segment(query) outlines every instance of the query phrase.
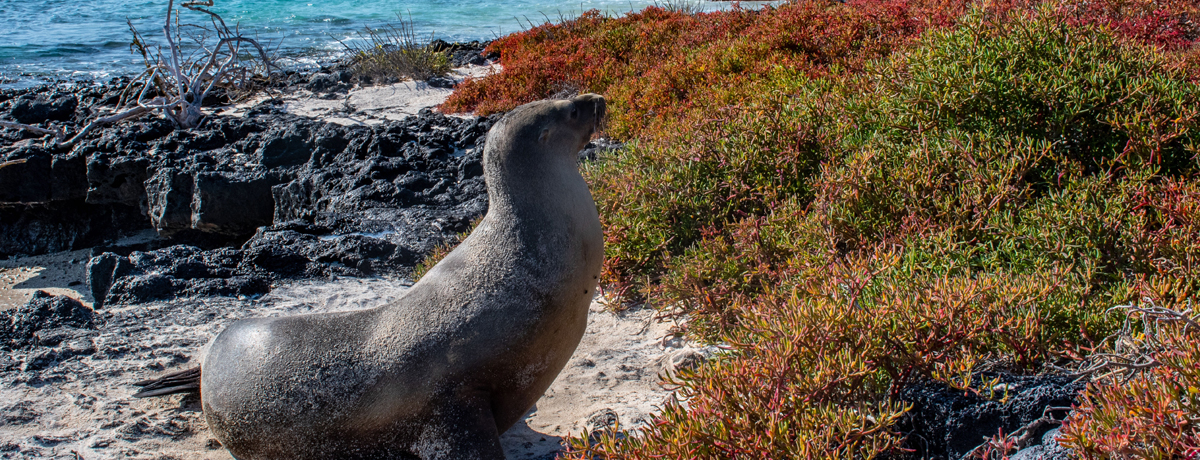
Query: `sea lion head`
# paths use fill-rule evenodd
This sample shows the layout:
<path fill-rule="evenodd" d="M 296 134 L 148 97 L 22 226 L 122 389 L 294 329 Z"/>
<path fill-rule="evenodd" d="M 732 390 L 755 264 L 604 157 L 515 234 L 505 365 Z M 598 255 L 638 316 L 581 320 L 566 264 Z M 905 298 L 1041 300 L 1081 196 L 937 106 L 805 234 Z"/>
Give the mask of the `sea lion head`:
<path fill-rule="evenodd" d="M 600 95 L 589 93 L 565 100 L 556 100 L 546 101 L 548 108 L 545 112 L 547 121 L 554 120 L 553 122 L 541 123 L 538 140 L 543 145 L 561 145 L 569 147 L 573 154 L 584 148 L 598 128 L 606 110 L 605 99 Z"/>
<path fill-rule="evenodd" d="M 507 114 L 490 132 L 487 139 L 488 147 L 485 157 L 485 170 L 492 161 L 509 162 L 527 160 L 538 161 L 533 156 L 548 155 L 554 158 L 569 158 L 573 161 L 577 153 L 582 150 L 598 130 L 606 112 L 604 96 L 589 93 L 566 99 L 537 101 L 520 106 Z"/>

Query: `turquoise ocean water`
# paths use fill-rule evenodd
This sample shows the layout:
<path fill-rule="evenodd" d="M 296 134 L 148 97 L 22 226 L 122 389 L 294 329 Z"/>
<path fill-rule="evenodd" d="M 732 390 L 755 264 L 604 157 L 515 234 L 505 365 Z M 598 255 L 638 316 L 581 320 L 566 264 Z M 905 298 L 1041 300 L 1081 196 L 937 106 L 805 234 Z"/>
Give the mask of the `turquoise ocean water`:
<path fill-rule="evenodd" d="M 240 24 L 243 31 L 277 48 L 286 65 L 304 67 L 343 50 L 337 40 L 355 40 L 363 27 L 376 27 L 395 22 L 398 15 L 411 20 L 419 37 L 432 36 L 449 41 L 486 40 L 528 28 L 528 20 L 535 24 L 577 16 L 583 11 L 595 9 L 614 15 L 641 9 L 654 2 L 639 0 L 589 0 L 569 2 L 544 0 L 216 0 L 213 10 L 222 15 L 228 25 Z M 0 88 L 21 87 L 56 79 L 103 79 L 134 72 L 141 66 L 141 58 L 130 53 L 131 34 L 126 23 L 127 18 L 150 41 L 162 42 L 162 27 L 168 2 L 164 0 L 0 0 Z M 709 2 L 705 8 L 729 7 L 729 3 Z M 185 11 L 185 18 L 201 19 L 199 14 Z"/>

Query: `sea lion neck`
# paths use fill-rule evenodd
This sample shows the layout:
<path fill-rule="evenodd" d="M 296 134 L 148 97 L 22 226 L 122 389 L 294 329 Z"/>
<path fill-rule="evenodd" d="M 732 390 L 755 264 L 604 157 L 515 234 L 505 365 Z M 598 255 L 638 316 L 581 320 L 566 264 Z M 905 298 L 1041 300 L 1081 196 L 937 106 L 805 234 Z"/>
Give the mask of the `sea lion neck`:
<path fill-rule="evenodd" d="M 576 194 L 587 193 L 587 184 L 579 172 L 576 161 L 566 155 L 549 155 L 534 161 L 510 161 L 500 164 L 489 165 L 485 160 L 485 173 L 489 204 L 489 214 L 522 214 L 533 207 L 538 209 L 535 213 L 553 213 L 556 203 L 570 203 Z M 590 198 L 590 193 L 585 196 L 579 195 L 578 199 Z"/>
<path fill-rule="evenodd" d="M 605 113 L 605 101 L 601 95 L 585 94 L 568 100 L 542 101 L 520 107 L 507 114 L 489 133 L 483 159 L 483 165 L 489 200 L 489 214 L 521 214 L 522 209 L 534 207 L 534 215 L 542 214 L 552 219 L 562 211 L 570 213 L 583 202 L 592 203 L 586 183 L 579 172 L 577 155 L 596 130 Z"/>

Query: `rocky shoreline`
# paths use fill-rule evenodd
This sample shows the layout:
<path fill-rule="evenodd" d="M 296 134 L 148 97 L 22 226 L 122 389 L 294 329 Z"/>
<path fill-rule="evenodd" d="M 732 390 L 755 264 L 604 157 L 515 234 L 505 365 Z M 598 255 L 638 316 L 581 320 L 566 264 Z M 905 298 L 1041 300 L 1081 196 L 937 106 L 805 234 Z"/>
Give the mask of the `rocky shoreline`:
<path fill-rule="evenodd" d="M 412 117 L 367 126 L 346 126 L 289 114 L 272 98 L 250 107 L 242 117 L 212 115 L 196 130 L 176 130 L 167 119 L 149 116 L 94 131 L 67 151 L 44 146 L 36 134 L 12 128 L 0 130 L 0 162 L 13 162 L 0 169 L 0 258 L 93 248 L 87 271 L 87 286 L 97 307 L 193 295 L 254 296 L 264 294 L 274 280 L 286 278 L 404 274 L 438 244 L 469 228 L 471 221 L 487 211 L 481 161 L 484 135 L 500 116 L 460 118 L 425 110 Z M 111 112 L 120 95 L 121 79 L 106 84 L 0 92 L 0 118 L 27 124 L 54 124 L 76 130 L 97 114 Z M 328 72 L 289 76 L 290 85 L 335 95 L 350 90 L 348 71 L 334 67 Z M 130 246 L 113 245 L 120 238 L 153 229 L 158 237 Z"/>
<path fill-rule="evenodd" d="M 70 148 L 56 148 L 41 136 L 22 129 L 0 127 L 0 275 L 32 272 L 35 278 L 16 277 L 0 287 L 66 286 L 67 296 L 35 291 L 24 301 L 0 308 L 0 458 L 229 458 L 207 431 L 194 399 L 130 400 L 132 382 L 198 359 L 206 341 L 238 318 L 371 307 L 401 294 L 414 266 L 436 247 L 468 230 L 488 207 L 481 162 L 485 134 L 500 117 L 457 117 L 431 111 L 345 110 L 320 118 L 292 113 L 296 101 L 349 101 L 362 92 L 411 90 L 448 92 L 462 72 L 438 82 L 369 82 L 337 64 L 309 74 L 290 73 L 249 104 L 218 109 L 197 128 L 183 131 L 155 114 L 95 130 Z M 569 388 L 552 389 L 536 413 L 505 436 L 510 458 L 553 458 L 563 435 L 583 429 L 596 405 L 629 421 L 645 422 L 668 392 L 657 383 L 658 366 L 672 353 L 696 353 L 697 347 L 659 343 L 668 325 L 651 324 L 649 311 L 625 316 L 594 309 L 594 320 L 606 322 L 596 345 L 579 352 Z M 114 112 L 126 79 L 99 84 L 78 83 L 0 92 L 0 120 L 77 132 L 92 118 Z M 36 283 L 38 271 L 23 262 L 69 256 L 63 280 Z M 489 64 L 477 44 L 444 44 L 455 65 Z M 611 145 L 602 142 L 580 155 L 589 158 Z M 554 391 L 588 395 L 581 398 L 553 398 Z M 604 393 L 586 388 L 614 385 L 622 388 Z M 615 328 L 628 331 L 614 338 L 603 335 Z"/>

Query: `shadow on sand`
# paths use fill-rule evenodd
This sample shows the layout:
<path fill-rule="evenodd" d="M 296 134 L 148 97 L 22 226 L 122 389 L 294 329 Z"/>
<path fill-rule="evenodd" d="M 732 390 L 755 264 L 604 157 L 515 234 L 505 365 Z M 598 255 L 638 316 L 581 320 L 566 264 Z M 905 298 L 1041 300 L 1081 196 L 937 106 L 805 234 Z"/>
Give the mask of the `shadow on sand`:
<path fill-rule="evenodd" d="M 530 427 L 524 418 L 499 437 L 506 457 L 511 460 L 553 460 L 562 449 L 562 437 L 537 432 Z M 526 415 L 526 419 L 537 410 L 536 406 Z"/>

